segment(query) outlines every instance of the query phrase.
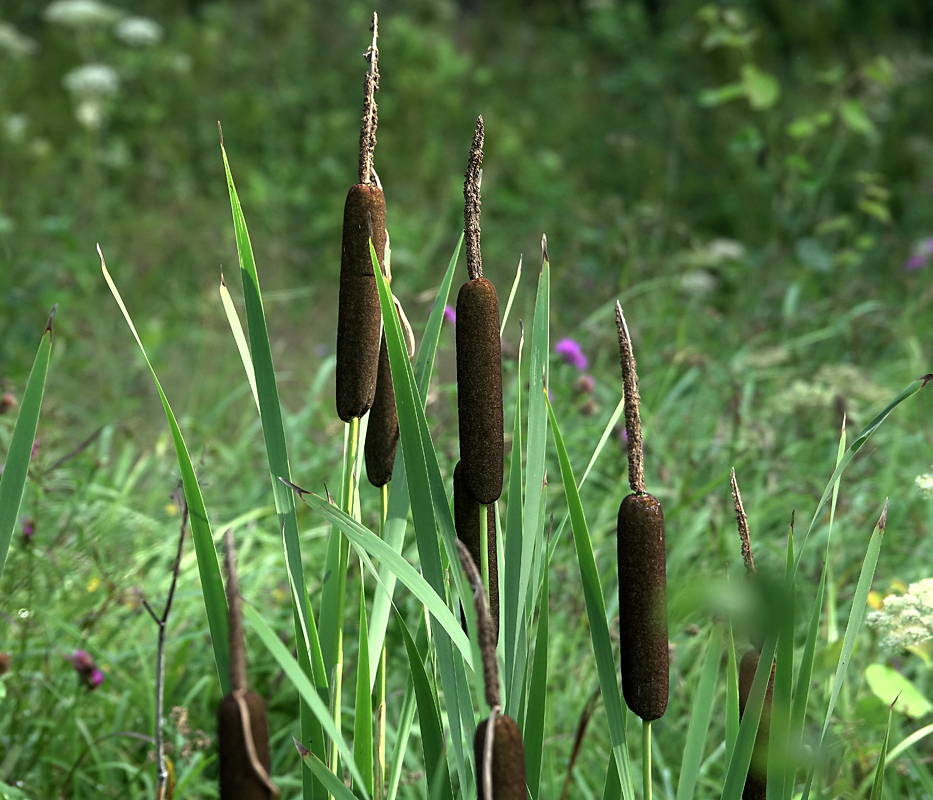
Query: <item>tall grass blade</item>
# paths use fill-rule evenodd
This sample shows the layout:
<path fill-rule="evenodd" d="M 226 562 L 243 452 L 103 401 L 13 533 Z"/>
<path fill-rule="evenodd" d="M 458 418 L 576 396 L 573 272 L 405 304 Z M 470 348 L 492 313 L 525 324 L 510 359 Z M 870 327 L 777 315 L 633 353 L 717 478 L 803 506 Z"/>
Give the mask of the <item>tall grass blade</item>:
<path fill-rule="evenodd" d="M 527 709 L 523 729 L 523 736 L 526 764 L 526 776 L 527 784 L 533 798 L 540 798 L 540 776 L 544 750 L 544 733 L 548 693 L 547 681 L 548 675 L 549 617 L 549 592 L 548 565 L 545 565 L 539 604 L 539 613 L 528 695 Z"/>
<path fill-rule="evenodd" d="M 562 480 L 567 498 L 575 546 L 582 582 L 591 639 L 596 660 L 598 675 L 609 726 L 612 747 L 624 798 L 634 798 L 632 770 L 627 748 L 624 714 L 606 613 L 604 598 L 584 512 L 562 437 L 551 406 L 542 388 L 559 460 Z"/>
<path fill-rule="evenodd" d="M 321 726 L 340 754 L 344 766 L 349 771 L 365 800 L 370 796 L 363 787 L 364 782 L 350 749 L 331 717 L 330 710 L 300 664 L 292 655 L 280 639 L 278 635 L 265 621 L 256 609 L 250 604 L 244 603 L 243 607 L 244 617 L 256 632 L 265 646 L 284 672 L 286 676 L 315 715 Z"/>
<path fill-rule="evenodd" d="M 363 785 L 367 793 L 373 796 L 373 769 L 374 759 L 372 699 L 369 680 L 370 668 L 370 656 L 368 648 L 368 639 L 364 584 L 360 581 L 360 621 L 354 725 L 354 758 L 363 778 Z"/>
<path fill-rule="evenodd" d="M 197 479 L 186 446 L 176 419 L 120 294 L 107 269 L 102 252 L 98 246 L 103 275 L 137 343 L 155 382 L 171 432 L 183 484 L 209 627 L 214 656 L 223 696 L 231 691 L 229 644 L 228 635 L 228 609 L 216 551 L 209 521 Z"/>
<path fill-rule="evenodd" d="M 238 315 L 231 296 L 221 273 L 221 281 L 219 290 L 223 307 L 242 362 L 245 370 L 257 411 L 260 411 L 259 399 L 256 384 L 255 373 L 247 341 Z"/>
<path fill-rule="evenodd" d="M 869 800 L 882 800 L 883 796 L 883 779 L 888 747 L 890 738 L 892 720 L 894 709 L 894 703 L 889 709 L 888 718 L 884 737 L 879 755 L 874 777 L 871 793 Z"/>
<path fill-rule="evenodd" d="M 291 479 L 283 421 L 257 271 L 247 228 L 221 136 L 221 150 L 230 200 L 242 280 L 250 346 L 274 501 L 283 536 L 287 572 L 291 589 L 298 660 L 306 676 L 312 676 L 316 685 L 324 692 L 328 682 L 316 627 L 310 612 L 299 541 L 297 520 L 293 493 L 277 478 Z M 325 760 L 325 743 L 319 726 L 306 703 L 300 702 L 300 729 L 302 741 L 312 741 L 311 748 L 321 760 Z M 309 778 L 309 774 L 303 772 L 303 796 L 318 797 L 322 791 Z"/>
<path fill-rule="evenodd" d="M 1 578 L 17 521 L 23 495 L 43 397 L 52 347 L 52 325 L 57 305 L 51 311 L 29 376 L 0 480 L 0 576 Z"/>
<path fill-rule="evenodd" d="M 723 630 L 716 624 L 710 637 L 700 674 L 700 678 L 696 691 L 687 732 L 676 796 L 676 800 L 692 800 L 702 764 L 705 743 L 711 717 L 722 650 Z"/>

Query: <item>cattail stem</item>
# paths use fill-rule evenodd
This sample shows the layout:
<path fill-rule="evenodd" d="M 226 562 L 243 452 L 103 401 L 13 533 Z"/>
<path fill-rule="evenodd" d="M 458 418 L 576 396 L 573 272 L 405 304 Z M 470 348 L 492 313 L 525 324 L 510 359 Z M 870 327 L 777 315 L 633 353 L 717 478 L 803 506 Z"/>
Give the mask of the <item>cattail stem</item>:
<path fill-rule="evenodd" d="M 642 762 L 643 770 L 643 796 L 644 800 L 651 800 L 652 796 L 652 770 L 651 747 L 651 738 L 652 722 L 648 720 L 642 720 L 642 746 L 643 758 Z"/>
<path fill-rule="evenodd" d="M 480 565 L 482 584 L 489 598 L 490 595 L 490 569 L 488 539 L 490 532 L 488 529 L 488 515 L 487 510 L 488 506 L 480 504 L 478 519 L 481 561 Z M 494 529 L 490 534 L 495 536 Z"/>

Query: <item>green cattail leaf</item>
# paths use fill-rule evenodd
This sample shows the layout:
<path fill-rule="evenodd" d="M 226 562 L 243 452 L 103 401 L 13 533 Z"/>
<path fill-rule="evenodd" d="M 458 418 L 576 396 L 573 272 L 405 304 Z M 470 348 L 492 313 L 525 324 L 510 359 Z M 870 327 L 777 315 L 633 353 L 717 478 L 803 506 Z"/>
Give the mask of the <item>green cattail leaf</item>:
<path fill-rule="evenodd" d="M 625 718 L 616 671 L 615 661 L 601 585 L 582 504 L 561 434 L 550 403 L 546 401 L 548 415 L 558 455 L 562 480 L 567 499 L 576 553 L 582 581 L 590 634 L 596 660 L 598 676 L 610 731 L 611 742 L 624 797 L 634 797 L 632 770 L 628 754 L 625 726 Z"/>
<path fill-rule="evenodd" d="M 412 678 L 409 674 L 401 706 L 397 725 L 394 752 L 385 796 L 385 800 L 396 800 L 406 753 L 408 749 L 408 743 L 417 707 Z"/>
<path fill-rule="evenodd" d="M 244 617 L 256 632 L 266 648 L 284 672 L 286 676 L 315 716 L 325 733 L 334 744 L 341 756 L 343 766 L 349 771 L 364 799 L 368 800 L 370 796 L 363 787 L 364 783 L 349 747 L 334 722 L 327 704 L 306 674 L 303 668 L 282 642 L 275 630 L 270 627 L 252 605 L 244 603 L 243 609 Z M 303 746 L 308 747 L 314 743 L 302 742 Z"/>
<path fill-rule="evenodd" d="M 418 351 L 414 372 L 419 398 L 423 406 L 432 372 L 444 318 L 444 309 L 447 303 L 463 238 L 462 231 L 433 305 Z M 393 550 L 400 552 L 407 527 L 410 504 L 405 466 L 403 458 L 394 468 L 395 479 L 390 487 L 383 537 Z M 380 565 L 380 576 L 384 588 L 377 589 L 373 603 L 370 622 L 370 652 L 381 652 L 391 607 L 391 597 L 395 584 L 395 575 Z M 371 666 L 371 684 L 376 680 L 376 661 Z"/>
<path fill-rule="evenodd" d="M 882 800 L 883 796 L 883 777 L 890 737 L 894 708 L 893 704 L 890 708 L 884 737 L 878 759 L 874 776 L 871 793 L 869 800 Z"/>
<path fill-rule="evenodd" d="M 0 481 L 0 575 L 1 577 L 18 518 L 28 472 L 28 467 L 37 430 L 41 404 L 48 372 L 52 343 L 52 320 L 55 313 L 53 309 L 38 349 L 23 396 Z"/>
<path fill-rule="evenodd" d="M 717 624 L 713 628 L 700 672 L 699 682 L 695 691 L 693 705 L 690 715 L 676 796 L 676 800 L 692 800 L 698 779 L 703 757 L 706 738 L 711 718 L 722 650 L 723 629 Z"/>
<path fill-rule="evenodd" d="M 244 297 L 250 346 L 274 501 L 283 538 L 287 573 L 291 590 L 298 658 L 302 670 L 325 692 L 328 681 L 316 627 L 310 611 L 302 561 L 293 493 L 279 481 L 280 477 L 290 480 L 290 470 L 282 415 L 257 271 L 245 220 L 235 187 L 222 139 L 221 150 L 231 205 Z M 311 748 L 321 760 L 325 760 L 325 742 L 320 727 L 306 702 L 300 702 L 300 734 L 303 741 L 312 741 Z M 304 797 L 318 797 L 323 795 L 323 790 L 303 772 Z"/>
<path fill-rule="evenodd" d="M 428 786 L 432 786 L 444 762 L 444 734 L 436 699 L 437 693 L 428 678 L 422 658 L 408 628 L 396 610 L 396 620 L 405 643 L 408 656 L 409 668 L 417 702 L 423 752 Z M 443 789 L 443 796 L 452 798 L 452 788 L 447 776 L 447 782 Z M 445 776 L 447 771 L 443 769 Z"/>
<path fill-rule="evenodd" d="M 360 586 L 360 625 L 358 645 L 357 675 L 354 723 L 354 758 L 362 776 L 364 789 L 371 795 L 373 794 L 373 772 L 374 756 L 372 698 L 369 681 L 370 661 L 365 603 L 365 593 L 362 580 Z"/>
<path fill-rule="evenodd" d="M 254 370 L 248 344 L 231 296 L 222 275 L 220 289 L 221 301 L 246 373 L 257 411 L 260 410 Z"/>
<path fill-rule="evenodd" d="M 549 599 L 548 562 L 543 570 L 543 580 L 538 605 L 539 613 L 532 665 L 527 707 L 523 728 L 523 737 L 525 748 L 527 783 L 533 797 L 540 797 L 541 767 L 544 751 L 544 732 L 547 707 L 548 691 Z"/>
<path fill-rule="evenodd" d="M 461 597 L 468 597 L 464 579 L 460 570 L 451 570 L 452 585 L 446 580 L 440 554 L 438 530 L 447 550 L 448 561 L 457 562 L 455 527 L 420 395 L 417 390 L 389 287 L 380 270 L 376 274 L 379 289 L 399 417 L 400 435 L 411 501 L 413 523 L 424 575 L 439 597 L 445 597 L 451 588 L 450 603 L 458 603 Z M 455 660 L 450 636 L 444 629 L 435 630 L 437 661 L 446 702 L 447 717 L 460 786 L 468 785 L 467 764 L 463 744 L 464 735 L 472 737 L 475 721 L 463 658 Z M 371 256 L 375 262 L 375 252 L 371 247 Z"/>
<path fill-rule="evenodd" d="M 312 752 L 306 749 L 301 754 L 302 761 L 324 788 L 328 792 L 337 800 L 358 800 L 351 790 Z"/>
<path fill-rule="evenodd" d="M 155 382 L 171 432 L 183 484 L 201 583 L 219 681 L 224 696 L 232 690 L 230 679 L 230 659 L 228 633 L 228 608 L 218 560 L 210 525 L 198 482 L 185 443 L 173 412 L 156 374 L 150 362 L 121 296 L 106 267 L 101 253 L 101 264 L 104 277 L 137 343 Z"/>

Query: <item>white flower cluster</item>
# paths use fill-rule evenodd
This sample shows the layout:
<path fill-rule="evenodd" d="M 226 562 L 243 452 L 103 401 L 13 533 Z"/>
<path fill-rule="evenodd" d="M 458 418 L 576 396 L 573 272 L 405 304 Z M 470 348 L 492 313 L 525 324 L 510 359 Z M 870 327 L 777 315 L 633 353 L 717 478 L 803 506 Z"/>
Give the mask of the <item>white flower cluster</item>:
<path fill-rule="evenodd" d="M 867 618 L 867 623 L 878 632 L 883 646 L 890 649 L 897 649 L 921 644 L 933 638 L 933 578 L 927 578 L 910 585 L 905 595 L 892 595 L 885 598 L 883 606 L 880 610 L 871 612 Z"/>
<path fill-rule="evenodd" d="M 55 0 L 45 9 L 44 16 L 47 21 L 69 27 L 78 28 L 109 25 L 115 22 L 123 15 L 121 11 L 98 0 Z"/>
<path fill-rule="evenodd" d="M 122 19 L 115 27 L 114 31 L 115 35 L 126 44 L 135 47 L 145 47 L 158 44 L 163 34 L 162 27 L 155 21 L 144 17 L 133 16 Z"/>
<path fill-rule="evenodd" d="M 72 94 L 77 102 L 75 113 L 78 122 L 88 130 L 100 130 L 105 120 L 105 106 L 106 100 L 116 94 L 119 88 L 119 79 L 116 71 L 110 66 L 103 64 L 86 64 L 67 73 L 63 80 L 64 85 Z"/>
<path fill-rule="evenodd" d="M 34 41 L 20 33 L 17 28 L 8 23 L 0 22 L 0 52 L 4 52 L 15 58 L 28 56 L 35 52 L 37 47 Z"/>
<path fill-rule="evenodd" d="M 919 476 L 915 479 L 915 483 L 919 488 L 923 496 L 929 499 L 933 499 L 933 474 L 926 473 Z"/>

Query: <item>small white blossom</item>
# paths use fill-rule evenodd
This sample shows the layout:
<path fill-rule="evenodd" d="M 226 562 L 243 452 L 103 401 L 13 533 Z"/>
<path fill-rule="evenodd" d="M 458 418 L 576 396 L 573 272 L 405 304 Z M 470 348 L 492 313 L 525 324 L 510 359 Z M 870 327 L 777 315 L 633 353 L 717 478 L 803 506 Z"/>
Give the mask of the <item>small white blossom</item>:
<path fill-rule="evenodd" d="M 115 70 L 110 66 L 103 64 L 86 64 L 71 71 L 64 76 L 63 82 L 66 88 L 79 100 L 100 100 L 114 95 L 119 87 L 119 79 Z"/>
<path fill-rule="evenodd" d="M 37 45 L 33 40 L 23 35 L 11 24 L 4 22 L 0 22 L 0 52 L 4 52 L 15 58 L 28 56 L 35 52 Z"/>
<path fill-rule="evenodd" d="M 929 499 L 933 499 L 933 474 L 924 474 L 917 477 L 915 481 L 923 496 Z"/>
<path fill-rule="evenodd" d="M 696 297 L 705 297 L 715 290 L 717 283 L 716 277 L 706 270 L 698 269 L 686 273 L 681 276 L 679 281 L 681 290 L 688 295 Z"/>
<path fill-rule="evenodd" d="M 24 141 L 29 122 L 29 118 L 27 114 L 21 112 L 6 116 L 3 122 L 4 133 L 9 141 L 16 143 Z"/>
<path fill-rule="evenodd" d="M 66 26 L 76 28 L 108 25 L 113 23 L 123 15 L 121 11 L 98 0 L 56 0 L 45 9 L 44 16 L 47 21 Z"/>
<path fill-rule="evenodd" d="M 81 100 L 75 111 L 76 118 L 81 125 L 88 130 L 95 131 L 100 129 L 103 125 L 105 117 L 103 105 L 100 100 L 92 99 Z"/>
<path fill-rule="evenodd" d="M 125 43 L 134 47 L 145 47 L 157 44 L 162 38 L 163 33 L 162 28 L 157 22 L 148 18 L 136 16 L 132 16 L 123 19 L 117 24 L 114 30 L 115 35 Z"/>
<path fill-rule="evenodd" d="M 867 618 L 868 624 L 877 630 L 881 638 L 882 646 L 893 649 L 919 645 L 933 638 L 933 578 L 927 578 L 909 586 L 905 595 L 893 595 L 886 597 L 881 610 L 871 612 Z"/>

